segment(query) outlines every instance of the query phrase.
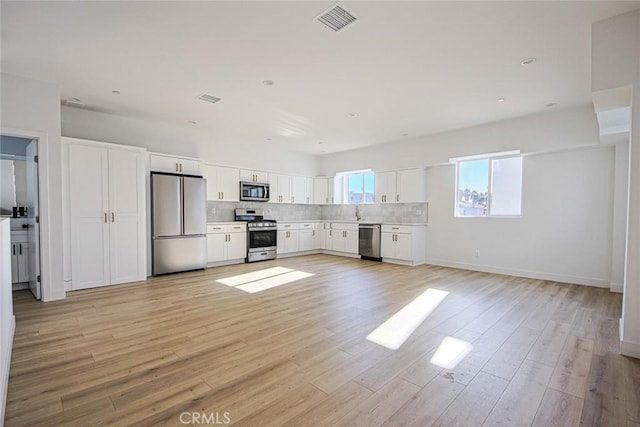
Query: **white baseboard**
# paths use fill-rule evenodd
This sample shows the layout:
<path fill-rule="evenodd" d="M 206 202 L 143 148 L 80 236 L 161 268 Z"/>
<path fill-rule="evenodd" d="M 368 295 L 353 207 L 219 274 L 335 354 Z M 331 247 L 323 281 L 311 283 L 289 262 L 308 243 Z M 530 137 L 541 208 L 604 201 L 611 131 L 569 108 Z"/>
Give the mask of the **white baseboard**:
<path fill-rule="evenodd" d="M 11 316 L 11 322 L 7 337 L 7 343 L 6 352 L 2 356 L 0 367 L 0 426 L 4 425 L 4 421 L 8 387 L 9 373 L 11 361 L 12 348 L 15 330 L 15 316 Z"/>
<path fill-rule="evenodd" d="M 640 359 L 640 343 L 633 342 L 621 340 L 620 343 L 620 353 L 623 355 Z"/>
<path fill-rule="evenodd" d="M 209 263 L 207 264 L 206 268 L 209 268 L 223 266 L 237 264 L 241 264 L 245 262 L 244 258 L 240 259 L 238 259 L 221 261 Z"/>
<path fill-rule="evenodd" d="M 623 293 L 624 287 L 624 285 L 619 283 L 610 283 L 610 292 L 619 293 Z"/>
<path fill-rule="evenodd" d="M 564 283 L 569 283 L 610 289 L 610 285 L 609 281 L 600 279 L 576 276 L 525 270 L 474 264 L 461 263 L 438 259 L 427 259 L 424 263 L 434 265 L 469 270 L 489 273 L 506 275 L 559 282 Z"/>

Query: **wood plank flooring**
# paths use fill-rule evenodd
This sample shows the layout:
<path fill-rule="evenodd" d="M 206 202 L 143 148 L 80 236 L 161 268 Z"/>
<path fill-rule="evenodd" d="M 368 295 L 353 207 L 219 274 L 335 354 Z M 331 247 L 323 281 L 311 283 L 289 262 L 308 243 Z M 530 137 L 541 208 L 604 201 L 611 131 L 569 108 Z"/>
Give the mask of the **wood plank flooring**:
<path fill-rule="evenodd" d="M 636 426 L 640 424 L 640 361 L 618 355 L 618 324 L 622 296 L 601 289 L 430 266 L 408 267 L 322 255 L 312 255 L 153 278 L 145 282 L 69 293 L 67 300 L 43 304 L 33 300 L 27 290 L 14 293 L 17 326 L 11 366 L 5 424 L 9 426 L 64 425 L 197 425 L 228 422 L 240 426 L 478 426 L 483 425 Z M 430 287 L 450 293 L 397 351 L 390 350 L 365 340 L 366 335 Z M 252 294 L 221 284 L 215 280 L 278 266 L 308 272 L 314 276 Z M 446 370 L 431 363 L 431 359 L 447 336 L 469 342 L 474 348 L 454 367 Z"/>

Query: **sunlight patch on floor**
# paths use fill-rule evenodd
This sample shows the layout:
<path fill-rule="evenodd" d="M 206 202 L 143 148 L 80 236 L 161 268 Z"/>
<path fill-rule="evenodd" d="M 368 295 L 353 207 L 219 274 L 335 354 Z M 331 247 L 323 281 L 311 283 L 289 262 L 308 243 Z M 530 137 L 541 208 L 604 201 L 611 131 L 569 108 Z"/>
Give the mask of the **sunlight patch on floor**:
<path fill-rule="evenodd" d="M 472 350 L 474 346 L 468 342 L 447 336 L 442 342 L 429 362 L 445 369 L 454 369 Z"/>
<path fill-rule="evenodd" d="M 415 330 L 444 299 L 450 293 L 448 292 L 429 288 L 407 305 L 387 320 L 365 338 L 370 341 L 390 349 L 394 350 L 398 349 Z"/>
<path fill-rule="evenodd" d="M 314 274 L 282 267 L 274 267 L 266 269 L 227 278 L 216 280 L 219 283 L 242 290 L 248 293 L 256 293 L 309 277 L 314 276 Z"/>
<path fill-rule="evenodd" d="M 216 280 L 216 282 L 229 286 L 236 287 L 236 286 L 275 276 L 293 271 L 295 271 L 291 269 L 282 267 L 274 267 L 234 276 L 222 279 Z"/>

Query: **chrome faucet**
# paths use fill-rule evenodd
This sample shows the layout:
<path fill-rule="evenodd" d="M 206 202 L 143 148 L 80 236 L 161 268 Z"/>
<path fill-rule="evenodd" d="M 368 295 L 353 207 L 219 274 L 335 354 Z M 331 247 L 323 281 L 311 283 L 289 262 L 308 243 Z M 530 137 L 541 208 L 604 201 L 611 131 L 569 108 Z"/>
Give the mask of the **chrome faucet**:
<path fill-rule="evenodd" d="M 356 205 L 355 208 L 355 216 L 357 221 L 360 221 L 361 219 L 359 207 L 359 205 Z"/>

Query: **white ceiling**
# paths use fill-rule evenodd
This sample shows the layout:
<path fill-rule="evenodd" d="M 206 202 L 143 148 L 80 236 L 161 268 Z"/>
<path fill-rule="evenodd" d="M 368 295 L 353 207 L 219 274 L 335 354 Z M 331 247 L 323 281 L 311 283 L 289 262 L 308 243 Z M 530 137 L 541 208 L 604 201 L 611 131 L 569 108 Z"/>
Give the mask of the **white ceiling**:
<path fill-rule="evenodd" d="M 206 129 L 218 143 L 251 142 L 311 154 L 322 154 L 445 131 L 590 102 L 590 25 L 596 21 L 640 8 L 640 2 L 341 2 L 359 20 L 338 34 L 313 19 L 334 3 L 328 2 L 1 2 L 2 71 L 60 84 L 62 98 L 77 97 L 89 108 L 114 114 L 146 118 Z M 213 105 L 194 99 L 203 91 L 224 99 Z M 530 56 L 538 60 L 526 67 L 519 63 Z M 264 79 L 276 82 L 272 87 L 263 84 Z"/>

